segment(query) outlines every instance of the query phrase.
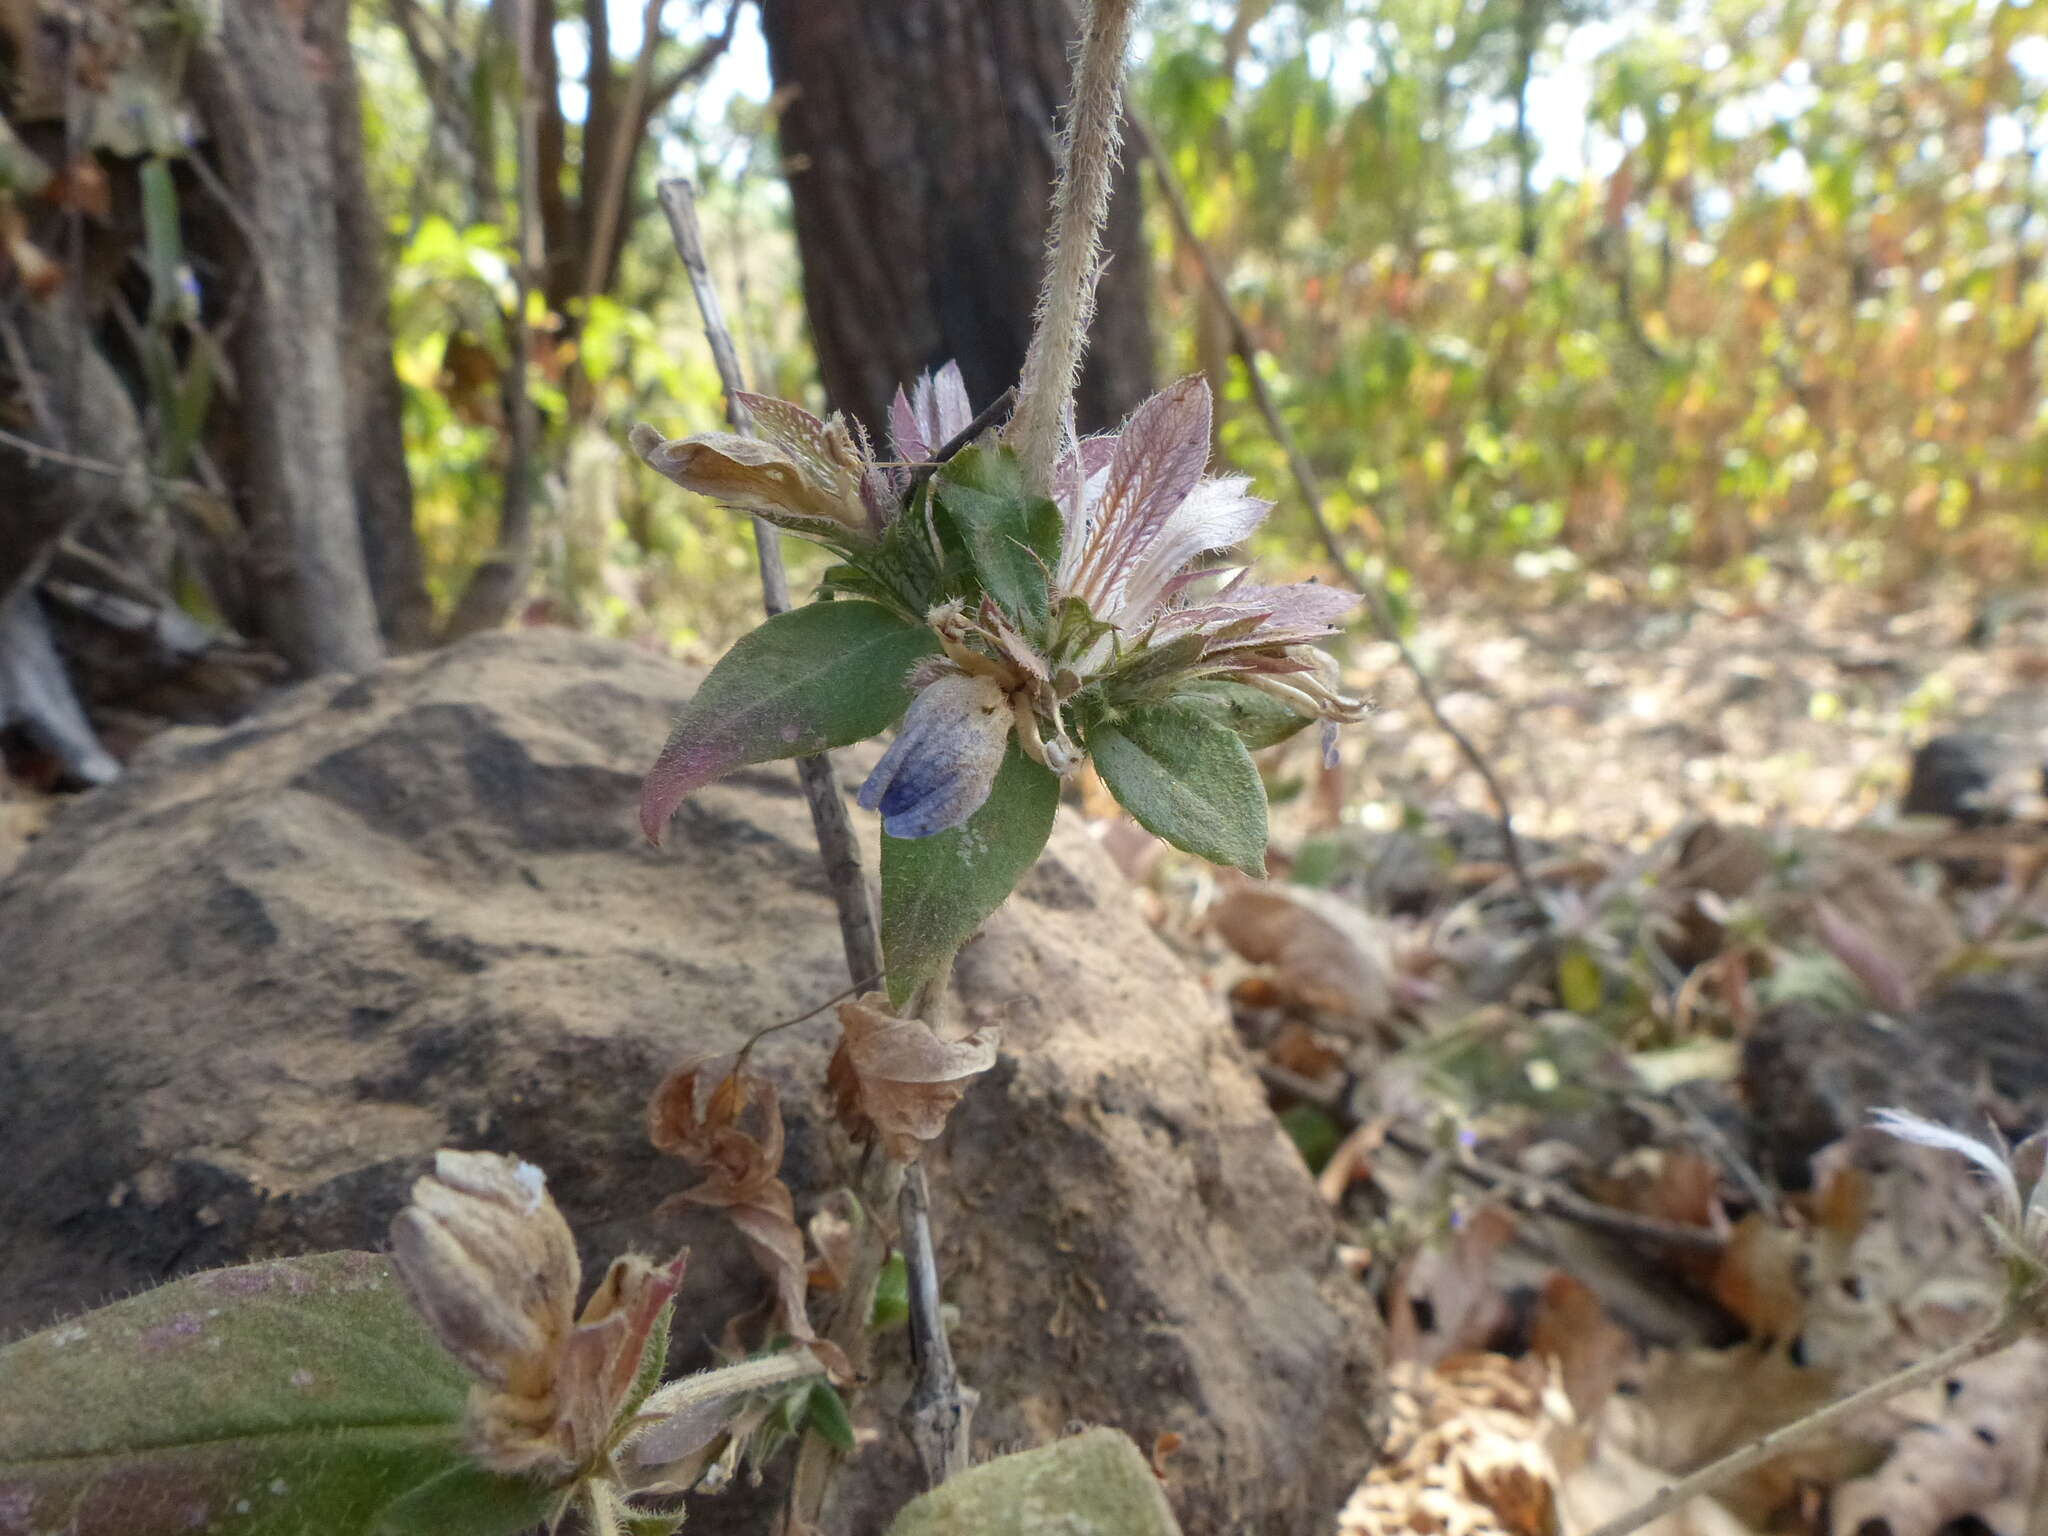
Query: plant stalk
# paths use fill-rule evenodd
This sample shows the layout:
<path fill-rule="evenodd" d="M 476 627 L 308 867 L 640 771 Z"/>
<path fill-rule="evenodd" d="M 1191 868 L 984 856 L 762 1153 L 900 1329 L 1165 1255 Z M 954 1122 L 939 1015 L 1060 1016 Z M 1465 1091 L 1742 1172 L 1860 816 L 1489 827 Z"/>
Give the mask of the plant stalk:
<path fill-rule="evenodd" d="M 857 839 L 828 752 L 797 759 L 797 767 L 837 913 L 850 980 L 881 975 L 882 960 L 873 898 L 863 870 Z M 691 185 L 680 178 L 661 181 L 659 195 L 677 250 L 688 275 L 725 393 L 727 416 L 735 432 L 749 434 L 753 423 L 738 395 L 745 391 L 743 372 L 708 268 Z M 757 517 L 753 519 L 765 608 L 771 616 L 788 611 L 792 603 L 776 530 Z"/>
<path fill-rule="evenodd" d="M 1094 0 L 1086 20 L 1062 142 L 1061 166 L 1054 194 L 1046 270 L 1008 436 L 1020 455 L 1030 483 L 1049 488 L 1066 430 L 1093 314 L 1102 261 L 1100 234 L 1106 217 L 1119 144 L 1122 85 L 1135 0 Z"/>
<path fill-rule="evenodd" d="M 939 1284 L 922 1169 L 917 1169 L 915 1201 L 904 1195 L 905 1257 L 914 1314 L 919 1296 L 932 1298 L 916 1359 L 919 1376 L 912 1402 L 932 1403 L 938 1429 L 928 1455 L 927 1438 L 914 1428 L 911 1435 L 933 1484 L 967 1464 L 968 1428 L 975 1394 L 959 1382 L 937 1309 Z M 827 752 L 798 759 L 798 768 L 837 911 L 850 976 L 856 981 L 882 976 L 884 967 L 873 901 L 848 812 Z M 871 1157 L 858 1196 L 864 1217 L 852 1265 L 826 1336 L 843 1350 L 860 1376 L 867 1372 L 875 1291 L 890 1247 L 882 1219 L 906 1189 L 905 1165 L 879 1153 Z M 658 192 L 679 255 L 689 276 L 726 396 L 727 416 L 736 432 L 748 433 L 752 422 L 738 396 L 744 391 L 743 372 L 708 269 L 691 186 L 685 179 L 662 181 Z M 806 1524 L 816 1524 L 840 1455 L 815 1429 L 804 1437 L 792 1491 L 792 1504 Z M 765 605 L 771 616 L 790 608 L 788 583 L 774 529 L 754 519 Z M 943 993 L 943 975 L 921 995 L 927 1001 Z"/>
<path fill-rule="evenodd" d="M 1358 585 L 1376 629 L 1393 646 L 1404 669 L 1410 674 L 1423 707 L 1480 779 L 1493 803 L 1507 865 L 1519 892 L 1540 927 L 1547 931 L 1554 925 L 1528 869 L 1507 791 L 1487 758 L 1444 711 L 1431 678 L 1402 635 L 1384 592 L 1361 565 L 1357 570 L 1328 518 L 1318 479 L 1274 398 L 1248 327 L 1231 299 L 1210 250 L 1196 232 L 1184 189 L 1148 124 L 1134 112 L 1128 116 L 1133 139 L 1153 170 L 1155 180 L 1181 242 L 1194 258 L 1212 302 L 1225 323 L 1234 350 L 1244 365 L 1253 401 L 1282 451 L 1318 537 L 1334 566 Z"/>

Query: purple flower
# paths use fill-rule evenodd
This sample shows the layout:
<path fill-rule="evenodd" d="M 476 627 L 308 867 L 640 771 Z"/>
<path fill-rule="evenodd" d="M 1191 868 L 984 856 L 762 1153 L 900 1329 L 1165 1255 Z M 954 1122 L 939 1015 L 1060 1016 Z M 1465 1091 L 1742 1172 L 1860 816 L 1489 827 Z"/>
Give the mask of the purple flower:
<path fill-rule="evenodd" d="M 995 679 L 948 670 L 921 689 L 912 703 L 895 740 L 861 788 L 857 802 L 865 809 L 882 811 L 886 832 L 897 838 L 921 838 L 960 825 L 986 800 L 1005 753 L 1014 718 L 1010 698 Z"/>
<path fill-rule="evenodd" d="M 1212 399 L 1205 381 L 1191 377 L 1140 405 L 1119 434 L 1077 441 L 1060 462 L 1053 489 L 1065 529 L 1049 595 L 1055 616 L 1084 608 L 1088 623 L 1055 622 L 1050 634 L 1033 639 L 993 602 L 945 604 L 928 615 L 948 658 L 923 668 L 922 687 L 898 738 L 861 791 L 862 805 L 882 808 L 890 835 L 916 838 L 963 824 L 986 799 L 1013 724 L 1025 753 L 1060 774 L 1072 771 L 1086 756 L 1066 735 L 1063 705 L 1090 684 L 1125 685 L 1150 697 L 1207 677 L 1237 681 L 1271 694 L 1305 717 L 1331 726 L 1363 717 L 1364 705 L 1344 695 L 1334 662 L 1311 643 L 1330 635 L 1360 598 L 1319 584 L 1255 586 L 1244 572 L 1190 570 L 1204 554 L 1241 543 L 1264 521 L 1273 504 L 1248 494 L 1248 477 L 1205 477 Z M 892 422 L 899 452 L 909 459 L 924 456 L 967 422 L 967 399 L 950 369 L 898 399 Z"/>
<path fill-rule="evenodd" d="M 890 429 L 897 456 L 903 462 L 894 467 L 894 483 L 899 487 L 907 483 L 911 466 L 926 461 L 973 423 L 974 414 L 958 364 L 949 360 L 936 374 L 926 373 L 916 381 L 908 398 L 900 387 L 890 408 Z"/>

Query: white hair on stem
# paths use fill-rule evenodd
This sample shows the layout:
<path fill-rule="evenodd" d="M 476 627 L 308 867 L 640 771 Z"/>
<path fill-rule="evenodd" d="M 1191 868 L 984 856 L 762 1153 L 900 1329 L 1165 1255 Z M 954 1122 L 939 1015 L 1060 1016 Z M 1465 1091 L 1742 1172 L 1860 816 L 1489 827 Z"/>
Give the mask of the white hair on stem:
<path fill-rule="evenodd" d="M 1062 143 L 1060 175 L 1054 193 L 1046 270 L 1019 388 L 1017 407 L 1007 434 L 1022 459 L 1029 480 L 1042 490 L 1050 487 L 1080 371 L 1103 261 L 1100 243 L 1119 148 L 1121 94 L 1135 0 L 1093 0 L 1085 23 Z"/>

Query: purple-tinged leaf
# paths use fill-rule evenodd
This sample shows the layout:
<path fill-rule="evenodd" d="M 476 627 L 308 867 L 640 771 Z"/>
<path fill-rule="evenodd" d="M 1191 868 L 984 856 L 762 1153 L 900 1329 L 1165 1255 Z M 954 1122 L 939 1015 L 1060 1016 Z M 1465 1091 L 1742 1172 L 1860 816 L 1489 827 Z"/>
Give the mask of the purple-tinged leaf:
<path fill-rule="evenodd" d="M 1082 596 L 1101 617 L 1116 619 L 1120 614 L 1119 600 L 1128 574 L 1201 479 L 1209 449 L 1211 398 L 1207 383 L 1197 375 L 1173 384 L 1138 407 L 1121 431 L 1100 497 L 1087 509 L 1087 535 L 1078 539 L 1070 528 L 1060 572 L 1062 590 Z"/>
<path fill-rule="evenodd" d="M 643 831 L 656 844 L 681 799 L 722 775 L 749 764 L 812 754 L 877 735 L 901 715 L 910 702 L 909 673 L 917 661 L 939 650 L 931 630 L 909 622 L 876 603 L 844 600 L 811 604 L 772 618 L 743 638 L 717 664 L 687 706 L 644 784 L 640 815 Z"/>
<path fill-rule="evenodd" d="M 1234 476 L 1200 481 L 1165 521 L 1141 556 L 1133 564 L 1125 582 L 1123 601 L 1127 625 L 1143 622 L 1164 601 L 1170 584 L 1197 556 L 1238 545 L 1262 524 L 1274 504 L 1248 494 L 1249 476 Z"/>

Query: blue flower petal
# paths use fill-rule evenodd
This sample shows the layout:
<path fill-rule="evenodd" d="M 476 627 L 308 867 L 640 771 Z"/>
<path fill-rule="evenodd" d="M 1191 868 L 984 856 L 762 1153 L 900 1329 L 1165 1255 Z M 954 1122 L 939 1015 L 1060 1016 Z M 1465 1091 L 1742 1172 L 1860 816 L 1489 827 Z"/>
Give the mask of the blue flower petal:
<path fill-rule="evenodd" d="M 956 674 L 939 678 L 921 691 L 907 713 L 898 736 L 863 785 L 857 799 L 862 808 L 882 811 L 886 833 L 899 838 L 922 838 L 962 825 L 986 800 L 1003 758 L 1014 717 L 1002 690 L 990 679 Z"/>

